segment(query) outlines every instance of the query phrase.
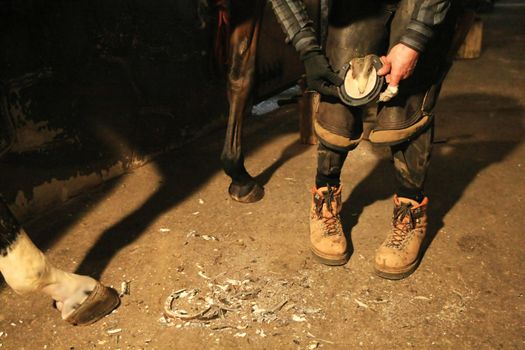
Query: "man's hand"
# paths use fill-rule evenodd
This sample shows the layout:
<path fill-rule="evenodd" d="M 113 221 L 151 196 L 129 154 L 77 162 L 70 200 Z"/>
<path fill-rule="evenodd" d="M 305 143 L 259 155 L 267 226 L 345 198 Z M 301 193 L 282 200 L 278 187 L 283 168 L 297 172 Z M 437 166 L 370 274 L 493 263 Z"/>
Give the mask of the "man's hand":
<path fill-rule="evenodd" d="M 307 84 L 308 88 L 315 90 L 324 95 L 338 96 L 337 87 L 343 83 L 343 79 L 338 76 L 331 68 L 325 56 L 320 52 L 310 52 L 303 61 L 305 67 Z"/>
<path fill-rule="evenodd" d="M 408 78 L 412 73 L 417 63 L 419 56 L 419 52 L 401 43 L 399 43 L 393 47 L 386 56 L 382 56 L 381 59 L 383 63 L 383 67 L 378 71 L 378 75 L 386 75 L 386 80 L 389 84 L 389 88 L 394 88 L 398 86 L 400 81 Z"/>

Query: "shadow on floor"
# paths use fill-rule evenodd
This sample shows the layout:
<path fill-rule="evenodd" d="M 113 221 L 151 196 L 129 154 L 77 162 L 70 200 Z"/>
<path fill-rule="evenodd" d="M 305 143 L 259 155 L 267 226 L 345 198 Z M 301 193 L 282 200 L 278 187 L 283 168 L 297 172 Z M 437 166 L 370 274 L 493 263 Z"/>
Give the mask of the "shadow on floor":
<path fill-rule="evenodd" d="M 506 96 L 477 94 L 462 94 L 443 98 L 439 102 L 439 111 L 436 117 L 436 140 L 445 141 L 434 144 L 434 149 L 425 190 L 430 199 L 428 214 L 429 219 L 427 237 L 422 249 L 423 256 L 440 230 L 444 227 L 444 218 L 462 197 L 464 192 L 479 173 L 488 167 L 503 160 L 523 142 L 525 131 L 523 126 L 524 110 L 517 100 Z M 379 200 L 384 200 L 391 197 L 395 188 L 394 169 L 390 159 L 382 159 L 362 181 L 356 185 L 343 207 L 341 214 L 345 230 L 349 232 L 356 226 L 365 207 Z M 381 220 L 390 223 L 392 212 L 388 211 Z"/>
<path fill-rule="evenodd" d="M 207 145 L 203 147 L 203 140 L 187 146 L 183 150 L 165 155 L 156 160 L 155 164 L 162 177 L 162 182 L 160 186 L 145 202 L 142 206 L 125 217 L 119 222 L 103 232 L 95 244 L 89 251 L 76 270 L 77 273 L 89 275 L 98 279 L 111 260 L 119 251 L 142 235 L 150 224 L 158 217 L 175 206 L 203 186 L 209 178 L 221 170 L 219 157 L 222 146 L 222 135 L 214 135 L 212 140 L 206 138 Z M 253 150 L 281 135 L 297 131 L 297 123 L 296 118 L 292 118 L 292 114 L 282 115 L 267 116 L 265 120 L 259 120 L 262 126 L 273 124 L 272 129 L 280 132 L 271 134 L 263 133 L 251 133 L 247 139 L 247 148 Z M 311 146 L 303 145 L 298 142 L 293 142 L 285 148 L 278 159 L 271 164 L 255 178 L 263 185 L 267 183 L 278 168 L 292 158 L 306 151 Z M 268 129 L 267 127 L 259 127 L 257 131 Z M 226 193 L 227 188 L 217 190 Z"/>
<path fill-rule="evenodd" d="M 300 155 L 312 147 L 311 145 L 306 145 L 301 143 L 299 138 L 288 145 L 281 153 L 278 159 L 275 161 L 263 171 L 255 177 L 256 181 L 261 185 L 266 185 L 269 181 L 274 173 L 283 165 L 288 161 L 293 158 Z"/>

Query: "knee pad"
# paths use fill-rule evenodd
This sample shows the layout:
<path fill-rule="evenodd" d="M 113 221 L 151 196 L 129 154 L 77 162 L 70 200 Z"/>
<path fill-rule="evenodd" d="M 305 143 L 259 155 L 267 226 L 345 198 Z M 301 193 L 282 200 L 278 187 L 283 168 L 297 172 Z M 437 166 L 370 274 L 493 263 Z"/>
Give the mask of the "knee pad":
<path fill-rule="evenodd" d="M 433 121 L 433 116 L 430 111 L 433 109 L 439 90 L 439 86 L 432 86 L 432 88 L 426 92 L 407 96 L 397 96 L 389 102 L 385 104 L 379 112 L 377 118 L 377 124 L 371 132 L 369 138 L 370 142 L 375 144 L 392 146 L 403 143 L 415 138 L 430 127 Z"/>
<path fill-rule="evenodd" d="M 341 103 L 332 103 L 323 101 L 319 106 L 319 110 L 316 116 L 314 124 L 314 130 L 320 142 L 328 148 L 340 152 L 347 152 L 357 147 L 362 138 L 363 131 L 361 110 L 357 108 L 351 108 L 346 106 Z"/>
<path fill-rule="evenodd" d="M 347 152 L 355 149 L 358 145 L 362 138 L 362 132 L 358 139 L 353 139 L 347 136 L 342 136 L 335 133 L 325 128 L 316 121 L 314 124 L 314 129 L 320 143 L 324 145 L 328 148 L 340 152 Z"/>

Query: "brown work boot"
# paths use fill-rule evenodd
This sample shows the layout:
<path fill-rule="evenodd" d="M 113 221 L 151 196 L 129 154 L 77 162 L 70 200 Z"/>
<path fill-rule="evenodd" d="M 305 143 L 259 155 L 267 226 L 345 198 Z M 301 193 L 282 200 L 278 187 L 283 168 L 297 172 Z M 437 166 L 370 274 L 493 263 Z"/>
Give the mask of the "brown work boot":
<path fill-rule="evenodd" d="M 342 206 L 341 195 L 341 186 L 338 188 L 328 186 L 317 189 L 315 187 L 312 189 L 313 197 L 310 215 L 310 236 L 311 250 L 317 260 L 324 264 L 335 266 L 345 264 L 349 258 L 349 254 L 347 250 L 347 242 L 342 227 L 339 214 Z"/>
<path fill-rule="evenodd" d="M 420 203 L 410 199 L 394 196 L 394 212 L 393 216 L 392 229 L 386 239 L 376 252 L 375 261 L 375 273 L 381 277 L 389 279 L 401 279 L 406 277 L 412 273 L 418 265 L 419 259 L 420 248 L 425 237 L 427 225 L 427 217 L 426 213 L 428 201 L 427 197 Z"/>

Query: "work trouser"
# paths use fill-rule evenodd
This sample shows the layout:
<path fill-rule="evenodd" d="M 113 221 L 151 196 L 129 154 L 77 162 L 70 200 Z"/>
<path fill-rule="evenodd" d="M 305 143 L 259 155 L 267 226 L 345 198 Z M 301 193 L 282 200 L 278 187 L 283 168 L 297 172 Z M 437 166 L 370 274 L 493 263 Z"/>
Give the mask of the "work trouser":
<path fill-rule="evenodd" d="M 399 94 L 388 102 L 379 104 L 376 124 L 369 137 L 371 142 L 390 146 L 399 183 L 403 187 L 422 190 L 429 162 L 433 135 L 433 121 L 432 112 L 445 74 L 449 67 L 447 57 L 455 24 L 455 12 L 451 10 L 420 58 L 413 74 L 399 84 Z M 385 55 L 391 47 L 398 43 L 411 18 L 416 0 L 387 1 L 371 0 L 333 0 L 331 6 L 328 20 L 329 24 L 325 47 L 327 56 L 333 69 L 337 71 L 354 57 L 363 57 L 369 54 Z M 322 96 L 315 123 L 315 130 L 320 142 L 318 166 L 318 174 L 331 176 L 340 171 L 347 152 L 355 148 L 362 138 L 364 107 L 350 107 L 343 104 L 339 99 L 328 96 Z"/>

